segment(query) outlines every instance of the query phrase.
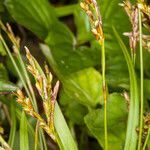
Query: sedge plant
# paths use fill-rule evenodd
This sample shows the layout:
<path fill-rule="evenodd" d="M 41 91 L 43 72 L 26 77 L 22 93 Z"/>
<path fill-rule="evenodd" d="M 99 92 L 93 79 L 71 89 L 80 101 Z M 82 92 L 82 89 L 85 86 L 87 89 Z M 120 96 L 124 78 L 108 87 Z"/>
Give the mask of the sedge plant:
<path fill-rule="evenodd" d="M 12 31 L 11 27 L 7 24 L 7 28 L 0 21 L 0 26 L 5 32 L 7 34 L 13 45 L 13 50 L 16 57 L 21 67 L 23 74 L 22 74 L 5 41 L 1 35 L 0 38 L 5 49 L 16 70 L 25 90 L 26 94 L 20 89 L 14 94 L 17 96 L 17 101 L 22 107 L 24 112 L 37 120 L 37 123 L 35 129 L 35 145 L 34 149 L 37 149 L 38 138 L 42 140 L 46 150 L 46 142 L 42 130 L 40 133 L 40 137 L 38 137 L 38 129 L 40 128 L 44 130 L 54 142 L 56 142 L 61 150 L 78 150 L 77 146 L 73 139 L 65 121 L 56 100 L 59 89 L 59 80 L 55 85 L 53 89 L 52 84 L 52 75 L 49 70 L 47 65 L 45 65 L 45 73 L 41 68 L 37 61 L 31 54 L 28 48 L 25 47 L 28 63 L 27 68 L 21 56 L 20 49 L 20 39 L 15 36 Z M 128 49 L 124 43 L 115 27 L 112 28 L 117 41 L 121 48 L 126 61 L 129 73 L 130 83 L 130 95 L 123 93 L 128 101 L 128 115 L 126 137 L 124 143 L 124 150 L 145 150 L 147 145 L 150 133 L 150 119 L 149 115 L 144 116 L 144 67 L 143 60 L 144 62 L 143 54 L 144 48 L 149 50 L 149 36 L 144 34 L 143 33 L 143 27 L 149 28 L 150 8 L 143 1 L 139 1 L 135 4 L 132 4 L 129 0 L 125 0 L 121 5 L 125 10 L 129 18 L 132 28 L 131 32 L 126 32 L 122 34 L 129 37 L 129 46 L 130 52 L 129 54 Z M 107 105 L 107 98 L 108 100 L 107 92 L 105 72 L 105 38 L 102 25 L 102 20 L 99 7 L 96 0 L 83 0 L 80 4 L 81 7 L 85 12 L 90 20 L 91 30 L 101 49 L 101 62 L 102 82 L 104 113 L 104 149 L 106 150 L 111 149 L 109 143 L 108 128 L 107 120 L 109 116 L 107 114 L 108 110 Z M 28 74 L 28 70 L 31 73 L 35 80 L 35 86 L 42 100 L 43 110 L 44 110 L 45 118 L 40 114 L 38 109 L 35 94 Z M 139 50 L 140 62 L 140 87 L 138 84 L 136 74 L 136 68 L 137 54 L 138 50 Z M 6 144 L 2 138 L 0 139 L 4 146 L 10 146 Z M 62 16 L 67 13 L 62 13 L 58 12 L 58 16 Z M 71 9 L 77 7 L 75 4 Z M 55 72 L 58 77 L 57 71 L 55 71 Z M 63 9 L 58 8 L 59 11 Z M 139 49 L 138 48 L 139 43 Z"/>
<path fill-rule="evenodd" d="M 25 96 L 21 90 L 20 88 L 15 94 L 17 97 L 17 102 L 21 104 L 24 111 L 31 116 L 37 120 L 37 123 L 35 131 L 35 141 L 34 148 L 35 150 L 39 147 L 37 147 L 38 143 L 38 131 L 40 135 L 39 137 L 39 141 L 42 149 L 47 149 L 45 138 L 43 131 L 41 129 L 43 129 L 50 137 L 53 141 L 57 143 L 60 149 L 64 150 L 68 150 L 71 148 L 75 150 L 77 150 L 77 146 L 73 139 L 69 129 L 67 125 L 59 107 L 56 101 L 56 97 L 58 92 L 59 85 L 58 81 L 53 89 L 51 85 L 52 79 L 52 75 L 49 70 L 47 65 L 45 65 L 45 74 L 38 63 L 35 59 L 30 53 L 27 47 L 25 47 L 26 53 L 27 58 L 29 62 L 29 64 L 26 68 L 26 65 L 22 59 L 20 52 L 20 47 L 19 38 L 15 37 L 10 26 L 7 23 L 7 27 L 4 26 L 2 22 L 0 22 L 1 27 L 6 33 L 10 39 L 13 44 L 13 48 L 15 55 L 16 55 L 21 66 L 21 68 L 24 74 L 22 74 L 18 66 L 16 61 L 12 55 L 5 41 L 2 36 L 0 34 L 0 38 L 5 49 L 13 64 L 24 87 L 27 94 L 27 96 Z M 43 101 L 43 105 L 44 111 L 46 118 L 46 120 L 40 115 L 37 107 L 35 94 L 34 93 L 31 83 L 27 70 L 32 74 L 35 79 L 36 83 L 35 85 L 40 96 Z M 38 129 L 40 126 L 40 130 L 38 130 Z M 65 136 L 67 138 L 62 138 Z"/>
<path fill-rule="evenodd" d="M 108 148 L 108 141 L 107 124 L 107 90 L 106 85 L 105 68 L 105 40 L 103 31 L 102 26 L 102 21 L 98 5 L 97 4 L 96 0 L 86 0 L 80 3 L 81 8 L 85 11 L 89 18 L 91 26 L 91 31 L 95 37 L 101 47 L 101 59 L 102 75 L 102 86 L 103 92 L 104 108 L 104 132 L 105 144 L 104 146 L 105 150 L 109 149 Z"/>

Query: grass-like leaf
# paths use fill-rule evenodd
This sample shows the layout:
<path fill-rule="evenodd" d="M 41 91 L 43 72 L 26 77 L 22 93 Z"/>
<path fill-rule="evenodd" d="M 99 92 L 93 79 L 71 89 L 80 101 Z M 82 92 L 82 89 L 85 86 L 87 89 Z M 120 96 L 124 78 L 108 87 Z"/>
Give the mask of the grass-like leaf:
<path fill-rule="evenodd" d="M 119 35 L 115 28 L 113 26 L 113 30 L 117 40 L 121 48 L 123 53 L 128 67 L 130 80 L 130 104 L 128 118 L 127 129 L 125 145 L 124 149 L 127 150 L 135 150 L 137 145 L 137 135 L 136 128 L 138 127 L 139 123 L 139 99 L 137 83 L 136 76 L 132 62 L 132 61 L 129 54 L 127 49 L 125 45 Z"/>
<path fill-rule="evenodd" d="M 29 150 L 29 146 L 28 133 L 28 128 L 26 116 L 24 112 L 22 112 L 20 124 L 20 149 L 23 150 Z"/>
<path fill-rule="evenodd" d="M 11 124 L 11 128 L 9 138 L 8 144 L 11 145 L 9 146 L 13 148 L 15 138 L 16 130 L 16 117 L 15 106 L 14 102 L 11 102 L 11 119 L 12 117 Z"/>

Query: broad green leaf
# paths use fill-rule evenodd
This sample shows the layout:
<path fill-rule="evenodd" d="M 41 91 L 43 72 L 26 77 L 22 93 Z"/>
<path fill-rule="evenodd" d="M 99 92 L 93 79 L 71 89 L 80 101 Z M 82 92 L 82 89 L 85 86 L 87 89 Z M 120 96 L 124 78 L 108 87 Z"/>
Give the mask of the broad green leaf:
<path fill-rule="evenodd" d="M 79 5 L 78 6 L 77 8 L 76 6 L 76 10 L 75 8 L 73 15 L 74 13 L 74 19 L 77 29 L 77 39 L 78 43 L 83 43 L 91 39 L 92 39 L 91 29 L 90 24 L 88 17 L 83 11 Z"/>
<path fill-rule="evenodd" d="M 95 107 L 97 104 L 102 103 L 102 78 L 99 72 L 97 71 L 93 68 L 88 68 L 75 73 L 69 76 L 65 77 L 65 78 L 63 81 L 63 86 L 65 91 L 68 95 L 69 97 L 74 99 L 78 101 L 80 103 L 86 106 L 88 106 Z"/>
<path fill-rule="evenodd" d="M 109 150 L 115 149 L 118 150 L 123 149 L 124 142 L 125 138 L 125 133 L 127 118 L 127 105 L 125 100 L 121 94 L 113 93 L 108 96 L 107 108 L 108 132 L 108 136 Z M 96 137 L 96 138 L 102 147 L 104 147 L 104 109 L 102 106 L 102 109 L 93 110 L 86 115 L 84 119 L 87 126 L 93 136 Z"/>
<path fill-rule="evenodd" d="M 49 0 L 24 0 L 26 1 L 18 0 L 5 0 L 5 4 L 8 10 L 15 20 L 22 25 L 26 27 L 36 34 L 38 36 L 43 39 L 45 38 L 50 30 L 52 24 L 55 24 L 56 20 L 57 20 L 54 13 L 53 14 L 53 9 L 49 2 L 47 1 Z"/>
<path fill-rule="evenodd" d="M 59 78 L 60 74 L 62 76 L 66 76 L 70 74 L 86 68 L 96 66 L 99 64 L 100 60 L 100 49 L 85 47 L 87 46 L 82 46 L 76 49 L 73 49 L 73 46 L 65 44 L 65 41 L 64 44 L 58 43 L 54 46 L 49 46 L 49 47 L 43 44 L 40 44 L 41 49 L 43 53 L 47 59 L 49 63 Z M 52 39 L 47 40 L 46 44 L 47 43 L 48 44 L 50 40 L 53 41 L 54 39 L 50 38 Z"/>
<path fill-rule="evenodd" d="M 83 119 L 86 114 L 87 114 L 88 110 L 86 107 L 80 104 L 72 97 L 72 99 L 63 91 L 65 90 L 61 90 L 60 94 L 60 98 L 59 99 L 60 105 L 64 113 L 65 117 L 69 119 L 73 124 L 82 125 L 84 124 L 84 119 Z"/>
<path fill-rule="evenodd" d="M 53 8 L 51 8 L 46 0 L 31 0 L 33 1 L 28 0 L 24 2 L 19 0 L 6 0 L 6 5 L 10 13 L 17 22 L 29 29 L 33 32 L 39 37 L 43 39 L 47 38 L 46 39 L 45 41 L 47 45 L 48 44 L 51 50 L 51 53 L 59 68 L 60 72 L 61 73 L 65 74 L 65 75 L 79 70 L 88 67 L 92 67 L 97 65 L 97 61 L 96 63 L 95 60 L 91 59 L 91 55 L 93 57 L 96 52 L 93 50 L 87 47 L 81 48 L 75 47 L 76 45 L 76 41 L 73 35 L 69 29 L 64 25 L 58 21 L 53 10 Z M 22 11 L 22 10 L 26 10 L 27 11 Z M 98 52 L 99 54 L 99 50 L 98 48 Z"/>
<path fill-rule="evenodd" d="M 75 10 L 80 7 L 79 6 L 78 4 L 73 4 L 69 5 L 61 6 L 55 8 L 55 12 L 57 16 L 58 17 L 62 17 L 66 16 L 71 15 L 75 12 L 73 11 L 77 11 Z"/>
<path fill-rule="evenodd" d="M 125 45 L 119 35 L 115 28 L 113 26 L 113 30 L 117 40 L 121 48 L 125 58 L 126 62 L 128 66 L 129 75 L 130 79 L 130 105 L 128 118 L 127 129 L 125 145 L 125 150 L 135 150 L 137 145 L 137 134 L 136 129 L 139 124 L 139 97 L 137 84 L 136 75 L 134 69 L 133 64 L 127 49 Z"/>
<path fill-rule="evenodd" d="M 85 115 L 86 115 L 88 111 L 86 107 L 80 104 L 75 101 L 74 101 L 69 105 L 68 106 L 66 109 L 65 116 L 73 123 L 79 125 L 84 125 L 84 119 L 83 119 Z"/>
<path fill-rule="evenodd" d="M 60 103 L 61 106 L 65 107 L 69 105 L 69 104 L 73 102 L 71 101 L 74 101 L 74 99 L 72 99 L 66 94 L 68 93 L 65 93 L 63 88 L 61 88 L 60 93 L 59 99 Z"/>
<path fill-rule="evenodd" d="M 29 150 L 29 144 L 28 133 L 27 120 L 26 116 L 24 112 L 22 112 L 20 123 L 20 149 L 23 150 Z"/>
<path fill-rule="evenodd" d="M 57 48 L 63 48 L 63 45 L 66 45 L 68 49 L 69 48 L 72 47 L 72 49 L 73 49 L 76 43 L 75 39 L 71 31 L 63 24 L 59 22 L 56 23 L 55 22 L 51 28 L 51 31 L 49 32 L 47 38 L 46 36 L 45 42 L 50 46 L 51 46 L 52 49 L 56 47 Z"/>

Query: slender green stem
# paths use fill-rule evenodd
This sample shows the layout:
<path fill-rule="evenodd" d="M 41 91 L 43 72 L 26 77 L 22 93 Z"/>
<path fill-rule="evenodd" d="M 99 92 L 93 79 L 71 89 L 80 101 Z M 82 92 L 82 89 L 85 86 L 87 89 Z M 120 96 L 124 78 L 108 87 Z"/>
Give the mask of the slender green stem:
<path fill-rule="evenodd" d="M 102 78 L 103 86 L 102 84 L 103 88 L 103 92 L 104 106 L 104 130 L 105 144 L 105 150 L 109 149 L 108 148 L 108 140 L 107 125 L 107 97 L 106 88 L 106 84 L 105 69 L 105 44 L 103 39 L 102 46 L 102 63 L 101 61 L 102 67 Z"/>
<path fill-rule="evenodd" d="M 140 54 L 140 124 L 139 137 L 138 146 L 138 150 L 140 150 L 141 146 L 142 137 L 143 123 L 143 102 L 144 104 L 143 100 L 144 102 L 143 86 L 143 76 L 144 78 L 143 69 L 143 56 L 142 41 L 142 28 L 141 17 L 141 13 L 139 8 L 139 14 L 138 12 L 139 16 L 139 38 Z"/>
<path fill-rule="evenodd" d="M 150 133 L 150 126 L 148 129 L 148 132 L 143 146 L 142 150 L 145 150 L 149 137 Z"/>

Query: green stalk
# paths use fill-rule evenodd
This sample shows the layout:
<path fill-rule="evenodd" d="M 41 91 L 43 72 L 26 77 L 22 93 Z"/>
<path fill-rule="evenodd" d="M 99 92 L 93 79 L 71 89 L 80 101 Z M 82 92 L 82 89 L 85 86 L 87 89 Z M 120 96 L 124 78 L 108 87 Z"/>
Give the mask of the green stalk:
<path fill-rule="evenodd" d="M 102 59 L 102 63 L 101 61 L 102 69 L 102 80 L 103 84 L 102 87 L 103 85 L 102 89 L 103 87 L 103 92 L 104 106 L 104 131 L 105 145 L 105 150 L 109 149 L 108 148 L 108 140 L 107 125 L 107 97 L 106 88 L 106 84 L 105 69 L 105 43 L 103 39 L 102 46 L 102 52 L 101 50 L 102 57 L 101 55 Z"/>
<path fill-rule="evenodd" d="M 141 14 L 140 9 L 138 9 L 139 21 L 139 38 L 140 54 L 140 101 L 141 99 L 140 104 L 140 122 L 139 137 L 138 146 L 138 150 L 140 150 L 141 146 L 142 139 L 143 123 L 143 105 L 144 101 L 143 86 L 143 76 L 144 78 L 143 69 L 143 56 L 142 41 L 142 27 L 141 18 Z"/>
<path fill-rule="evenodd" d="M 145 150 L 149 137 L 150 133 L 150 128 L 149 126 L 148 131 L 145 142 L 144 143 L 142 150 Z"/>

